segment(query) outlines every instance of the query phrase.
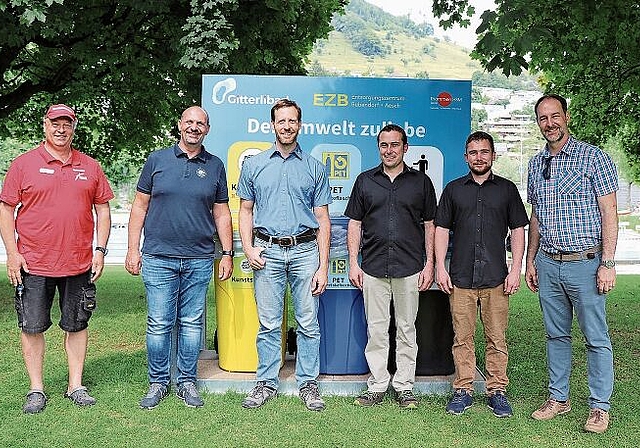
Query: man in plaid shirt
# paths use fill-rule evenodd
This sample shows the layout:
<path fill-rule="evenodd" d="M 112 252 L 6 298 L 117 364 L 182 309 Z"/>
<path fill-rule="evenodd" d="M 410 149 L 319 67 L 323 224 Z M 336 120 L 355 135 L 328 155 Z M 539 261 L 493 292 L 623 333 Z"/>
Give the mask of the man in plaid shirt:
<path fill-rule="evenodd" d="M 584 428 L 589 432 L 603 433 L 608 428 L 610 401 L 613 388 L 613 356 L 605 312 L 606 295 L 615 285 L 616 276 L 614 259 L 617 237 L 617 199 L 618 179 L 615 167 L 610 157 L 599 148 L 573 138 L 568 131 L 569 116 L 566 99 L 557 95 L 543 95 L 535 106 L 537 123 L 548 144 L 529 161 L 528 202 L 532 204 L 525 277 L 528 287 L 534 292 L 538 291 L 547 338 L 547 358 L 549 377 L 549 399 L 531 415 L 536 420 L 548 420 L 570 411 L 569 388 L 572 349 L 571 330 L 574 310 L 586 341 L 590 413 Z"/>

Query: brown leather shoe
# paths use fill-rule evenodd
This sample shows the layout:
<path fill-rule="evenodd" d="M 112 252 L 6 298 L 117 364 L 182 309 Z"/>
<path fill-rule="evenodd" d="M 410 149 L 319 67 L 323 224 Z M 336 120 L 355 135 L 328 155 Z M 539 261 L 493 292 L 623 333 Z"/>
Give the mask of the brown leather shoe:
<path fill-rule="evenodd" d="M 549 398 L 541 407 L 532 413 L 532 418 L 538 420 L 550 420 L 559 415 L 568 413 L 571 410 L 570 399 L 565 402 L 560 402 L 551 398 Z"/>
<path fill-rule="evenodd" d="M 585 431 L 599 434 L 603 433 L 607 430 L 609 423 L 610 416 L 608 412 L 601 409 L 595 408 L 590 408 L 589 416 L 584 427 Z"/>

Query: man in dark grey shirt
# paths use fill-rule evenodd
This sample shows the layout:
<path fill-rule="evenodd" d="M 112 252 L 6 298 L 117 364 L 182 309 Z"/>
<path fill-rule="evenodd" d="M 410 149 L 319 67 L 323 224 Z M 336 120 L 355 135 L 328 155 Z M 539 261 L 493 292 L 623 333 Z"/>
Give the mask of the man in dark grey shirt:
<path fill-rule="evenodd" d="M 447 406 L 447 412 L 457 415 L 462 414 L 473 402 L 472 395 L 476 364 L 474 342 L 475 327 L 478 305 L 487 343 L 486 358 L 488 404 L 496 417 L 509 417 L 512 411 L 505 394 L 508 381 L 506 373 L 508 357 L 505 335 L 507 326 L 509 295 L 518 291 L 524 250 L 524 227 L 529 223 L 523 202 L 515 185 L 510 181 L 494 174 L 491 169 L 496 156 L 492 136 L 484 132 L 478 131 L 471 134 L 466 141 L 465 158 L 470 169 L 468 174 L 447 184 L 441 197 L 436 218 L 435 247 L 437 283 L 441 290 L 449 294 L 454 333 L 453 356 L 457 374 L 452 386 L 456 392 Z M 511 269 L 507 269 L 505 240 L 510 228 L 513 258 Z M 445 265 L 450 231 L 453 231 L 453 247 L 448 273 Z"/>
<path fill-rule="evenodd" d="M 436 209 L 436 199 L 434 187 L 428 176 L 407 166 L 402 159 L 409 146 L 404 128 L 391 124 L 384 127 L 378 135 L 378 147 L 382 164 L 362 173 L 357 178 L 345 212 L 350 219 L 348 227 L 349 281 L 363 291 L 369 340 L 364 351 L 371 373 L 368 383 L 368 390 L 355 399 L 355 405 L 370 406 L 382 402 L 390 382 L 397 394 L 398 404 L 404 408 L 416 408 L 418 403 L 412 391 L 414 383 L 417 352 L 415 321 L 417 316 L 419 292 L 428 289 L 433 282 L 434 270 L 433 245 L 434 232 L 433 221 Z M 396 339 L 396 359 L 397 369 L 392 381 L 388 368 L 390 305 L 393 299 L 397 332 Z M 357 264 L 362 241 L 362 265 Z"/>

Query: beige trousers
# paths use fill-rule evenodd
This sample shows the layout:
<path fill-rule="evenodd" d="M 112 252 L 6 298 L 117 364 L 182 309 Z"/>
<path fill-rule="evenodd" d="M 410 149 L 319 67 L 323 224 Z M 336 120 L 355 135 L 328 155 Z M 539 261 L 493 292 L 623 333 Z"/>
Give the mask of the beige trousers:
<path fill-rule="evenodd" d="M 371 374 L 367 381 L 369 391 L 376 392 L 385 392 L 388 388 L 390 381 L 393 388 L 397 391 L 412 390 L 415 380 L 417 350 L 415 322 L 417 314 L 419 297 L 418 286 L 419 273 L 403 278 L 378 278 L 370 276 L 365 273 L 363 281 L 363 292 L 367 322 L 368 340 L 365 350 L 365 354 Z M 390 306 L 393 299 L 396 333 L 396 361 L 397 369 L 392 380 L 388 370 Z"/>

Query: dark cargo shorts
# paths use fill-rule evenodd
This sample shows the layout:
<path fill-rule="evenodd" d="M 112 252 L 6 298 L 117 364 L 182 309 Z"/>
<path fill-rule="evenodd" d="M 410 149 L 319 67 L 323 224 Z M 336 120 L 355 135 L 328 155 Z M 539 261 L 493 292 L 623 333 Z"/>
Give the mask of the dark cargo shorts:
<path fill-rule="evenodd" d="M 45 332 L 52 324 L 51 317 L 51 311 L 56 290 L 58 290 L 61 315 L 59 326 L 66 332 L 78 332 L 87 328 L 91 313 L 83 308 L 84 296 L 86 288 L 95 287 L 89 283 L 91 276 L 91 270 L 75 276 L 63 277 L 47 277 L 22 273 L 23 290 L 21 299 L 16 292 L 15 305 L 18 318 L 18 326 L 23 332 L 32 334 Z"/>

